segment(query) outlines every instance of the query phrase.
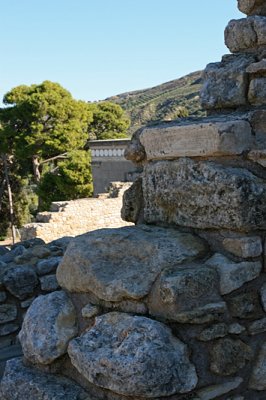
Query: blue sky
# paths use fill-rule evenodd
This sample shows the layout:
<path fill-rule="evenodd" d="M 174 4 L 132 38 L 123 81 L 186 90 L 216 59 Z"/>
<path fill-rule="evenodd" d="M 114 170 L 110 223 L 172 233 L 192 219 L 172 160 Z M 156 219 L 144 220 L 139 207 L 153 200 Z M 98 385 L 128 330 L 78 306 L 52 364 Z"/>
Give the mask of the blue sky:
<path fill-rule="evenodd" d="M 7 91 L 20 84 L 31 84 L 49 80 L 57 82 L 70 91 L 74 98 L 90 101 L 98 100 L 127 91 L 147 88 L 177 78 L 204 67 L 209 62 L 219 61 L 222 55 L 229 52 L 223 43 L 223 31 L 230 19 L 244 17 L 237 9 L 237 0 L 48 0 L 0 0 L 1 12 L 0 34 L 1 40 L 0 85 L 0 101 Z"/>

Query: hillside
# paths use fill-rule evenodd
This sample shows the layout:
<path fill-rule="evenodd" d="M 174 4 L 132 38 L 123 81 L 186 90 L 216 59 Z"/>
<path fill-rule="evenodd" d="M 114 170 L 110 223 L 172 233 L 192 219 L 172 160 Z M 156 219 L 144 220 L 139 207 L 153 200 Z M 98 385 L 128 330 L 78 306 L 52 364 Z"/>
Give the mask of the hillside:
<path fill-rule="evenodd" d="M 127 113 L 131 120 L 130 134 L 141 126 L 162 121 L 168 121 L 173 120 L 180 116 L 185 116 L 186 112 L 191 116 L 200 116 L 204 114 L 199 102 L 199 92 L 202 84 L 201 77 L 202 71 L 196 71 L 178 79 L 167 82 L 151 88 L 129 92 L 110 97 L 106 100 L 114 102 L 120 105 Z"/>

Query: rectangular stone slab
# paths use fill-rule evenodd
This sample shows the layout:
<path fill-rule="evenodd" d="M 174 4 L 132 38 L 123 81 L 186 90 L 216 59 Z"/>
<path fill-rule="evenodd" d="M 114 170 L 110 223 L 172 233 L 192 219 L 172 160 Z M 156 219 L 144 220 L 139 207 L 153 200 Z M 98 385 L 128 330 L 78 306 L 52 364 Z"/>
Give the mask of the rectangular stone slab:
<path fill-rule="evenodd" d="M 172 159 L 186 156 L 190 157 L 209 156 L 216 156 L 237 155 L 251 148 L 254 140 L 252 134 L 250 125 L 247 121 L 241 120 L 233 120 L 214 122 L 203 122 L 182 125 L 178 124 L 169 126 L 165 125 L 147 128 L 140 134 L 140 143 L 144 146 L 148 160 L 155 160 Z"/>
<path fill-rule="evenodd" d="M 188 158 L 180 158 L 179 160 L 150 162 L 146 165 L 143 175 L 144 218 L 147 223 L 164 223 L 203 229 L 209 228 L 220 229 L 224 228 L 239 231 L 247 231 L 251 229 L 265 229 L 266 223 L 266 182 L 252 174 L 247 169 L 230 167 L 207 161 L 196 162 Z"/>

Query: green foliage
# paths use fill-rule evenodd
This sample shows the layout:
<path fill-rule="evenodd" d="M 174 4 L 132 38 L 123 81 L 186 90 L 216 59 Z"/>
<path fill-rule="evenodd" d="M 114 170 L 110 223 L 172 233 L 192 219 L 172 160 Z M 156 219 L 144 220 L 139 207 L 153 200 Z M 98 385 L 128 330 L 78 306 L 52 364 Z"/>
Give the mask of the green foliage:
<path fill-rule="evenodd" d="M 92 120 L 92 113 L 88 106 L 85 102 L 74 100 L 69 92 L 56 83 L 46 81 L 41 84 L 28 86 L 22 85 L 13 89 L 4 96 L 4 103 L 7 107 L 0 109 L 0 120 L 3 125 L 2 135 L 0 132 L 1 146 L 0 151 L 14 154 L 17 159 L 23 161 L 24 167 L 31 162 L 32 155 L 38 155 L 41 161 L 73 149 L 82 148 L 85 144 L 87 140 L 87 129 L 88 125 Z"/>
<path fill-rule="evenodd" d="M 125 114 L 123 110 L 119 105 L 109 102 L 102 102 L 98 103 L 93 103 L 89 104 L 89 107 L 92 111 L 93 115 L 93 121 L 89 124 L 88 129 L 90 139 L 95 139 L 99 140 L 123 138 L 127 137 L 127 131 L 129 127 L 130 123 L 129 119 Z"/>
<path fill-rule="evenodd" d="M 48 210 L 52 201 L 63 201 L 65 200 L 82 198 L 91 196 L 93 192 L 93 188 L 91 170 L 91 160 L 89 152 L 84 150 L 76 150 L 68 153 L 68 158 L 63 161 L 58 162 L 54 172 L 48 172 L 44 173 L 38 188 L 38 195 L 40 196 L 42 208 Z"/>

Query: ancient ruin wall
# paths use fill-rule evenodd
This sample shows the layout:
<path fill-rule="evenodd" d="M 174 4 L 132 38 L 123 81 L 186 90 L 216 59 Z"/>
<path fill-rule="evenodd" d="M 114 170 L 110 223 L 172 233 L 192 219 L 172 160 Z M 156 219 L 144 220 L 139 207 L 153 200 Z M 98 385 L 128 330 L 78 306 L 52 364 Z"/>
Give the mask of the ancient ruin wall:
<path fill-rule="evenodd" d="M 91 198 L 68 201 L 56 202 L 52 203 L 51 212 L 44 212 L 37 214 L 37 222 L 26 225 L 20 229 L 21 240 L 27 240 L 35 238 L 41 238 L 47 243 L 64 236 L 76 236 L 83 233 L 97 229 L 104 228 L 114 228 L 129 225 L 132 223 L 123 221 L 121 217 L 122 197 L 124 190 L 130 186 L 130 184 L 123 183 L 117 185 L 113 184 L 113 189 L 117 192 L 111 197 L 107 193 L 102 195 L 98 198 Z"/>

